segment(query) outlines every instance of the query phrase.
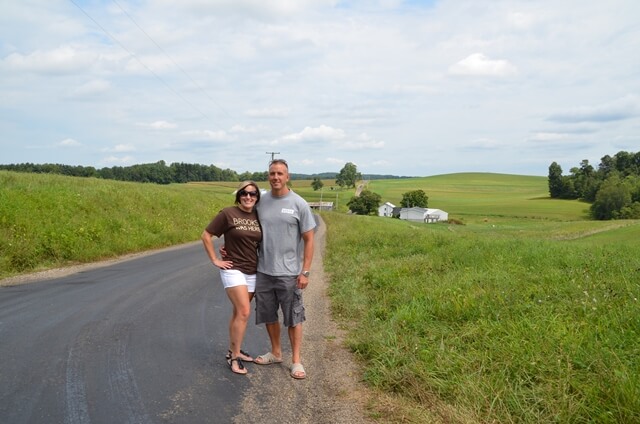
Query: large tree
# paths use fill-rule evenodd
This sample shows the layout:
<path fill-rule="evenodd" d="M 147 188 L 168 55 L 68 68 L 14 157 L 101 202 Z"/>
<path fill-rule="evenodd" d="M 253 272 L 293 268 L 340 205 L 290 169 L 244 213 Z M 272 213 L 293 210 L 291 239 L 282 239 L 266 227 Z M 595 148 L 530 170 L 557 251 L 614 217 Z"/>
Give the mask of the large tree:
<path fill-rule="evenodd" d="M 352 212 L 359 215 L 370 215 L 376 212 L 380 205 L 381 200 L 381 196 L 378 194 L 365 189 L 360 194 L 360 196 L 354 196 L 348 201 L 347 205 Z"/>
<path fill-rule="evenodd" d="M 595 197 L 595 201 L 591 206 L 591 212 L 594 218 L 600 220 L 620 219 L 620 211 L 625 207 L 630 207 L 632 204 L 632 197 L 630 187 L 619 179 L 617 175 L 606 180 L 602 185 Z"/>
<path fill-rule="evenodd" d="M 355 187 L 357 180 L 361 179 L 361 175 L 357 170 L 356 165 L 351 162 L 347 162 L 336 177 L 336 184 L 341 187 L 345 187 L 347 188 L 351 187 Z"/>
<path fill-rule="evenodd" d="M 400 203 L 401 207 L 408 208 L 413 207 L 417 207 L 428 208 L 428 197 L 423 190 L 414 190 L 405 193 L 402 195 L 402 199 Z"/>
<path fill-rule="evenodd" d="M 311 184 L 311 188 L 312 187 L 314 191 L 316 191 L 322 188 L 324 184 L 320 178 L 316 177 L 317 178 L 314 178 Z"/>

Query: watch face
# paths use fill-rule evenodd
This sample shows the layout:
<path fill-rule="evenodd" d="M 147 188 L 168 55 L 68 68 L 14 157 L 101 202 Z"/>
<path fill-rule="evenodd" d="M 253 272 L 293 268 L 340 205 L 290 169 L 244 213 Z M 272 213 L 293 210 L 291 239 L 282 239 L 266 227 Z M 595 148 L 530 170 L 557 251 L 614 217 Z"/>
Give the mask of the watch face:
<path fill-rule="evenodd" d="M 306 271 L 301 274 L 305 276 L 305 277 L 309 277 L 310 273 L 309 271 Z"/>

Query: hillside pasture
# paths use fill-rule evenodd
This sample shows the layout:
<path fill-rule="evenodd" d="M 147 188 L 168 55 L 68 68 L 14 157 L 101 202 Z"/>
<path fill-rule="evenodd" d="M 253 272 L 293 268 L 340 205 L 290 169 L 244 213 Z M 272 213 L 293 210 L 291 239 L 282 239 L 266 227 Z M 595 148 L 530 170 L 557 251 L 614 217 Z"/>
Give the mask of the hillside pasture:
<path fill-rule="evenodd" d="M 428 207 L 449 212 L 449 217 L 469 221 L 507 217 L 541 219 L 567 221 L 588 219 L 588 204 L 574 200 L 562 200 L 549 198 L 547 177 L 543 177 L 485 173 L 460 173 L 418 178 L 391 180 L 373 180 L 368 183 L 368 189 L 381 195 L 383 203 L 388 201 L 399 207 L 403 192 L 422 189 L 428 195 Z"/>

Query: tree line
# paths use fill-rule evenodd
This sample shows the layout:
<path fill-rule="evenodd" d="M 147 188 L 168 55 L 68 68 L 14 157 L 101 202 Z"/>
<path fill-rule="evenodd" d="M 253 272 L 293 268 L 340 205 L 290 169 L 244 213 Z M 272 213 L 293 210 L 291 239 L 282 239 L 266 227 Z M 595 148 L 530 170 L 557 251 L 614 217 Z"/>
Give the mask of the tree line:
<path fill-rule="evenodd" d="M 155 163 L 141 164 L 129 166 L 116 166 L 97 169 L 93 167 L 75 166 L 60 164 L 38 164 L 28 163 L 4 165 L 0 165 L 0 169 L 19 172 L 46 173 L 80 177 L 91 177 L 123 181 L 164 184 L 193 182 L 198 181 L 239 181 L 243 180 L 266 181 L 268 172 L 249 172 L 239 173 L 230 169 L 222 169 L 212 165 L 207 165 L 183 163 L 172 163 L 168 165 L 162 160 Z"/>
<path fill-rule="evenodd" d="M 79 177 L 90 177 L 125 181 L 163 184 L 196 182 L 253 180 L 257 182 L 268 180 L 268 171 L 239 173 L 230 169 L 222 169 L 212 165 L 207 165 L 175 162 L 168 165 L 162 160 L 154 163 L 107 167 L 98 169 L 90 166 L 76 166 L 50 163 L 40 164 L 28 163 L 0 165 L 0 170 L 6 170 L 20 172 L 45 173 Z M 332 172 L 317 174 L 290 173 L 291 180 L 324 179 L 336 179 L 337 184 L 342 187 L 355 186 L 355 180 L 363 177 L 349 161 L 339 173 Z M 364 176 L 369 179 L 382 179 L 409 178 L 390 175 L 381 175 L 372 174 Z"/>
<path fill-rule="evenodd" d="M 549 191 L 551 198 L 566 199 L 578 199 L 591 203 L 590 211 L 593 218 L 599 220 L 622 219 L 640 219 L 640 153 L 621 151 L 612 156 L 607 155 L 602 158 L 596 170 L 587 160 L 582 160 L 579 167 L 572 167 L 569 175 L 564 175 L 561 167 L 555 161 L 550 165 L 548 179 Z"/>

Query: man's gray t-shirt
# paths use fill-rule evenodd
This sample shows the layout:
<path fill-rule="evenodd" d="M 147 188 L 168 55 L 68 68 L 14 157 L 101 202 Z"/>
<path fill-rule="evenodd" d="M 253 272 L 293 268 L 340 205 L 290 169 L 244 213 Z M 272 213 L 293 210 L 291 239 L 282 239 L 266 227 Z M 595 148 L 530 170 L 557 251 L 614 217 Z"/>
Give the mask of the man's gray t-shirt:
<path fill-rule="evenodd" d="M 279 197 L 273 196 L 271 192 L 262 195 L 257 207 L 263 238 L 260 245 L 258 265 L 258 272 L 274 276 L 288 276 L 299 275 L 302 271 L 302 265 L 304 244 L 302 240 L 301 234 L 314 229 L 316 225 L 311 209 L 304 199 L 290 190 L 286 195 Z"/>

